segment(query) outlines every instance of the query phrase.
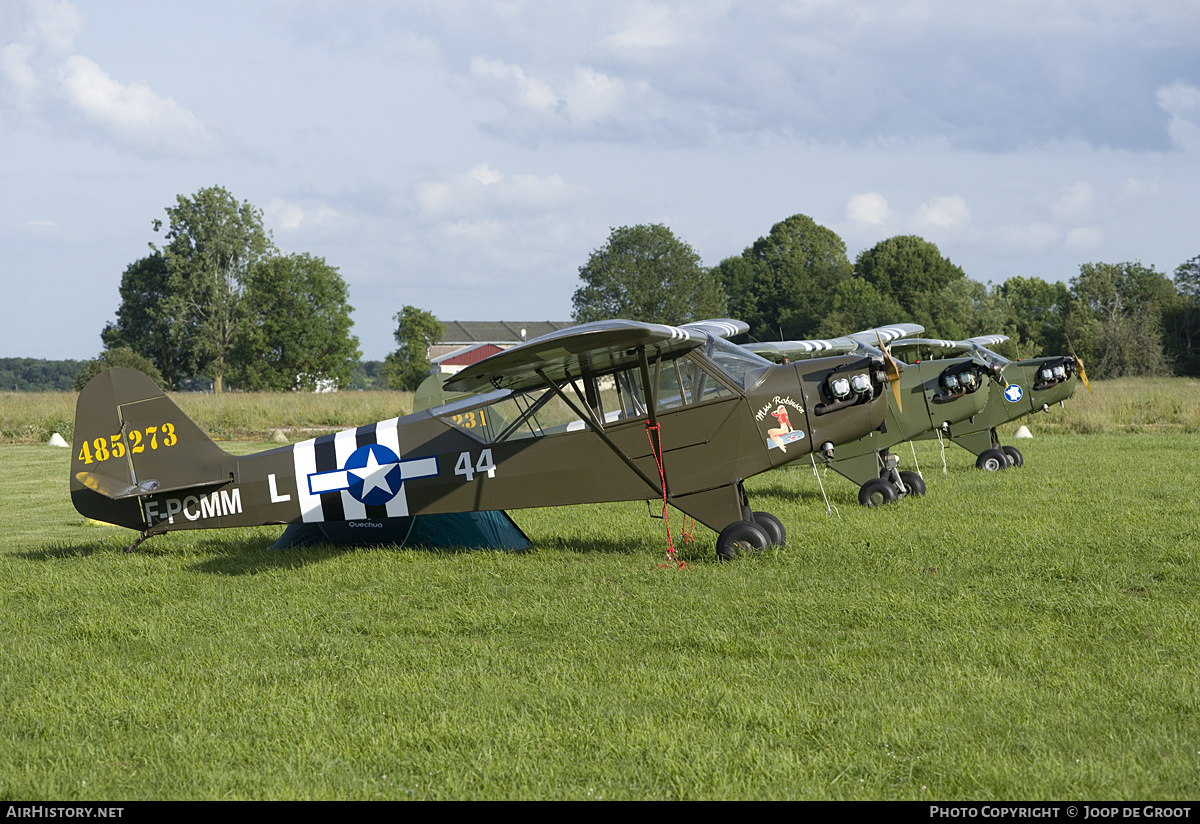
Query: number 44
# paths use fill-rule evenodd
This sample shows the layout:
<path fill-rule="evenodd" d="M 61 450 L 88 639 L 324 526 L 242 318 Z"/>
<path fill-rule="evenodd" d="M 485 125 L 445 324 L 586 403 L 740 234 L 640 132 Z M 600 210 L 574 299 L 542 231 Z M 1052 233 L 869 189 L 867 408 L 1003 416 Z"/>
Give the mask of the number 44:
<path fill-rule="evenodd" d="M 494 478 L 496 470 L 490 449 L 483 449 L 477 460 L 473 465 L 470 452 L 461 452 L 455 467 L 455 474 L 464 476 L 468 482 L 473 480 L 475 475 L 486 472 L 489 478 Z"/>

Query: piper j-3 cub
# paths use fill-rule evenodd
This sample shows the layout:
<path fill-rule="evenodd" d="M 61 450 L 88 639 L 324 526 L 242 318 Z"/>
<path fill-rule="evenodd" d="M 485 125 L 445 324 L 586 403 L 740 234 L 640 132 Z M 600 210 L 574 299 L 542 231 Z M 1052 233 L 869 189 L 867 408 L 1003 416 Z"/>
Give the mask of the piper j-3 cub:
<path fill-rule="evenodd" d="M 1038 411 L 1048 412 L 1051 405 L 1072 397 L 1079 382 L 1092 392 L 1082 361 L 1077 356 L 1051 356 L 1012 361 L 987 348 L 1009 340 L 1007 335 L 987 335 L 956 341 L 914 338 L 898 339 L 889 348 L 901 358 L 916 360 L 922 354 L 940 359 L 931 362 L 944 365 L 946 358 L 968 355 L 987 365 L 993 377 L 983 410 L 967 419 L 953 422 L 941 429 L 952 441 L 977 456 L 976 467 L 990 471 L 1023 466 L 1024 456 L 1014 446 L 1000 444 L 997 427 Z"/>
<path fill-rule="evenodd" d="M 174 530 L 385 518 L 658 498 L 718 532 L 717 550 L 722 558 L 785 541 L 785 530 L 776 516 L 751 510 L 742 480 L 817 451 L 830 456 L 835 445 L 858 439 L 881 424 L 886 410 L 885 385 L 891 379 L 883 358 L 853 354 L 778 366 L 723 339 L 748 329 L 740 320 L 703 321 L 678 327 L 614 320 L 569 327 L 497 354 L 459 372 L 446 382 L 446 390 L 476 394 L 413 414 L 246 456 L 229 455 L 203 434 L 153 382 L 134 370 L 115 368 L 94 377 L 78 398 L 70 487 L 74 506 L 84 516 L 140 531 L 132 549 L 148 537 Z"/>
<path fill-rule="evenodd" d="M 969 356 L 948 360 L 900 365 L 901 373 L 883 425 L 858 440 L 840 445 L 834 456 L 826 459 L 827 466 L 859 486 L 859 502 L 867 507 L 896 502 L 900 497 L 924 495 L 927 488 L 918 472 L 898 469 L 899 457 L 889 451 L 902 442 L 935 438 L 939 429 L 967 421 L 983 409 L 989 398 L 986 386 L 999 369 L 985 360 Z M 745 344 L 746 348 L 773 360 L 813 357 L 823 353 L 855 352 L 864 355 L 890 357 L 889 348 L 894 349 L 903 336 L 922 332 L 924 327 L 914 324 L 898 324 L 872 329 L 835 339 Z"/>

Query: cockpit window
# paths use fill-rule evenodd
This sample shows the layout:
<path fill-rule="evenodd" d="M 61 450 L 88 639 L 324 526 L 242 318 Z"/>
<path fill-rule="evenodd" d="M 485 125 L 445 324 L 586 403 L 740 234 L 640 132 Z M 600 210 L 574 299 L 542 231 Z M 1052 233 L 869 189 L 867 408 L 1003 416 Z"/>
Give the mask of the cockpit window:
<path fill-rule="evenodd" d="M 570 405 L 548 386 L 519 392 L 504 390 L 468 397 L 439 407 L 432 413 L 451 426 L 485 443 L 532 438 L 580 430 L 593 425 L 576 411 L 590 408 L 595 420 L 603 422 L 603 427 L 649 416 L 640 368 L 635 366 L 599 375 L 577 377 L 560 385 L 564 393 L 572 399 Z M 727 384 L 750 388 L 758 384 L 771 362 L 720 339 L 710 338 L 701 358 L 699 349 L 673 358 L 656 360 L 648 365 L 658 412 L 738 396 Z"/>
<path fill-rule="evenodd" d="M 763 379 L 766 369 L 774 365 L 764 358 L 741 347 L 719 338 L 710 337 L 705 353 L 734 383 L 746 390 L 750 390 Z"/>
<path fill-rule="evenodd" d="M 982 357 L 983 360 L 994 363 L 998 363 L 1003 366 L 1013 362 L 1008 359 L 989 349 L 976 345 L 974 348 L 977 355 Z"/>

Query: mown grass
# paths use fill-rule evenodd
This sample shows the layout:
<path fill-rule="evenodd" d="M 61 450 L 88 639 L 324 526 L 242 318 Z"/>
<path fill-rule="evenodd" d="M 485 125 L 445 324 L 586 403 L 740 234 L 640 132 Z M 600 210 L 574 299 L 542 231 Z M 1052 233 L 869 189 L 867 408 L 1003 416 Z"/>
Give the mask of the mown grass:
<path fill-rule="evenodd" d="M 1200 796 L 1200 630 L 1196 607 L 1200 505 L 1187 487 L 1200 446 L 1196 433 L 1043 435 L 1038 415 L 1023 469 L 986 475 L 959 449 L 926 442 L 916 446 L 930 494 L 879 510 L 859 508 L 852 485 L 832 475 L 822 483 L 836 512 L 829 514 L 811 467 L 768 473 L 748 483 L 753 505 L 779 514 L 789 531 L 788 545 L 724 565 L 714 561 L 713 533 L 697 527 L 698 543 L 681 548 L 688 569 L 666 568 L 664 529 L 640 503 L 513 512 L 535 544 L 529 553 L 433 552 L 411 549 L 268 551 L 279 528 L 170 534 L 123 554 L 130 531 L 89 525 L 71 509 L 66 489 L 69 450 L 10 446 L 0 451 L 0 655 L 0 797 L 7 799 L 279 798 L 848 799 L 1186 799 Z"/>

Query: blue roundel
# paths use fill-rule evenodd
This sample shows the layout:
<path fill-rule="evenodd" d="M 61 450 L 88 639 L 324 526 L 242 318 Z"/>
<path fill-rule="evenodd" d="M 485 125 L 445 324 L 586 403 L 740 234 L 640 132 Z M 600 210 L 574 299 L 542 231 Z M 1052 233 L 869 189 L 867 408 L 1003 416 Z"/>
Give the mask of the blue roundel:
<path fill-rule="evenodd" d="M 352 497 L 366 505 L 373 506 L 385 504 L 397 495 L 401 488 L 403 480 L 398 457 L 393 451 L 382 445 L 372 444 L 360 447 L 346 460 L 345 468 L 347 475 L 348 490 Z"/>
<path fill-rule="evenodd" d="M 1016 384 L 1010 384 L 1004 391 L 1005 398 L 1010 402 L 1015 402 L 1020 401 L 1023 396 L 1023 390 L 1021 386 Z"/>

